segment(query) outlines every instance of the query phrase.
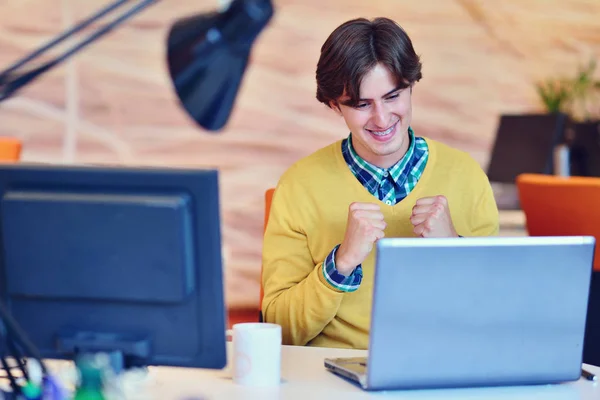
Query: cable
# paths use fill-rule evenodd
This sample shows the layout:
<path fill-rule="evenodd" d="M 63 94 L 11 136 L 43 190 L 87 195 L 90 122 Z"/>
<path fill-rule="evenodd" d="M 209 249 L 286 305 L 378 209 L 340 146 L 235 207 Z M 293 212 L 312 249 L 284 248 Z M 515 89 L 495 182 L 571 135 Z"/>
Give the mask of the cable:
<path fill-rule="evenodd" d="M 12 389 L 14 394 L 21 394 L 21 389 L 19 385 L 17 384 L 16 380 L 12 374 L 11 369 L 6 360 L 3 354 L 0 358 L 1 362 L 5 371 L 7 375 Z"/>
<path fill-rule="evenodd" d="M 13 358 L 17 364 L 17 367 L 20 369 L 23 376 L 29 382 L 29 375 L 25 365 L 24 356 L 22 352 L 18 348 L 13 341 L 8 340 L 8 349 L 12 354 Z"/>
<path fill-rule="evenodd" d="M 29 357 L 34 358 L 40 363 L 42 370 L 46 375 L 47 369 L 38 350 L 28 338 L 15 320 L 9 313 L 2 302 L 0 300 L 0 322 L 3 322 L 6 329 L 5 336 L 5 341 L 13 340 L 24 348 Z"/>

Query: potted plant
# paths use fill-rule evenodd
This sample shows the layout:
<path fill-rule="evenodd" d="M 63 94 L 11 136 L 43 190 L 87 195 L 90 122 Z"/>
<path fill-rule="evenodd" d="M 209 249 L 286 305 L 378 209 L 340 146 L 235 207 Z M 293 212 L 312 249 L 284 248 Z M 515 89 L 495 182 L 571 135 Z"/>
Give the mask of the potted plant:
<path fill-rule="evenodd" d="M 526 172 L 552 174 L 562 171 L 565 163 L 557 155 L 557 149 L 564 149 L 571 161 L 567 160 L 567 173 L 581 175 L 600 175 L 600 82 L 593 78 L 597 62 L 593 58 L 586 66 L 580 67 L 575 77 L 550 78 L 536 83 L 535 88 L 544 107 L 544 112 L 521 114 L 501 115 L 487 170 L 488 178 L 494 183 L 512 185 L 519 174 Z M 597 143 L 597 154 L 593 143 Z"/>

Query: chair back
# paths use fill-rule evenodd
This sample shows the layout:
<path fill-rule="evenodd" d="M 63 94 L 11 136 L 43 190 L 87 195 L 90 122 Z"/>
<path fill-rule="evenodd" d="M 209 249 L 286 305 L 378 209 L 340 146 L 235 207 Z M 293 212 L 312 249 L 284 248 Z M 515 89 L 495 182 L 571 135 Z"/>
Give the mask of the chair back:
<path fill-rule="evenodd" d="M 22 147 L 22 143 L 19 139 L 8 137 L 0 137 L 0 162 L 15 162 L 19 161 Z"/>
<path fill-rule="evenodd" d="M 519 193 L 520 204 L 526 218 L 526 228 L 530 236 L 570 236 L 587 235 L 594 236 L 597 241 L 594 260 L 594 270 L 600 271 L 600 178 L 592 177 L 562 177 L 538 174 L 523 174 L 518 176 L 516 182 Z"/>
<path fill-rule="evenodd" d="M 275 189 L 270 187 L 265 193 L 265 201 L 264 218 L 263 235 L 266 230 L 268 222 L 270 211 L 273 196 Z M 262 283 L 262 267 L 261 265 L 260 284 L 260 288 L 259 311 L 259 321 L 261 322 L 263 321 L 262 310 L 262 302 L 264 294 L 264 291 Z"/>

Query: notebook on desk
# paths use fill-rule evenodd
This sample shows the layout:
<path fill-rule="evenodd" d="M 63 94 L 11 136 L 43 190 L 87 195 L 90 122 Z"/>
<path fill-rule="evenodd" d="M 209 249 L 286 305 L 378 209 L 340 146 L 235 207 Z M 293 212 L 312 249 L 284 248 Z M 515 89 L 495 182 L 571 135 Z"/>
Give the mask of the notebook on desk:
<path fill-rule="evenodd" d="M 368 358 L 334 358 L 325 360 L 325 368 L 355 382 L 366 390 L 407 389 L 546 384 L 576 380 L 580 378 L 587 305 L 595 242 L 593 237 L 491 237 L 485 238 L 431 239 L 394 238 L 382 239 L 377 244 L 377 251 Z"/>

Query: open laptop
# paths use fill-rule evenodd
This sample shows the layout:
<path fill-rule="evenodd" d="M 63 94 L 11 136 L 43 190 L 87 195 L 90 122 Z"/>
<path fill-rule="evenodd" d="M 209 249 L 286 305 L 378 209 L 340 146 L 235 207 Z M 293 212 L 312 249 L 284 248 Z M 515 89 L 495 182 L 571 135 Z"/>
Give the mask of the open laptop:
<path fill-rule="evenodd" d="M 326 368 L 355 382 L 367 390 L 416 389 L 510 385 L 548 384 L 576 380 L 580 378 L 589 289 L 595 243 L 594 237 L 488 237 L 447 239 L 391 238 L 378 240 L 368 358 L 345 358 L 325 359 Z"/>

